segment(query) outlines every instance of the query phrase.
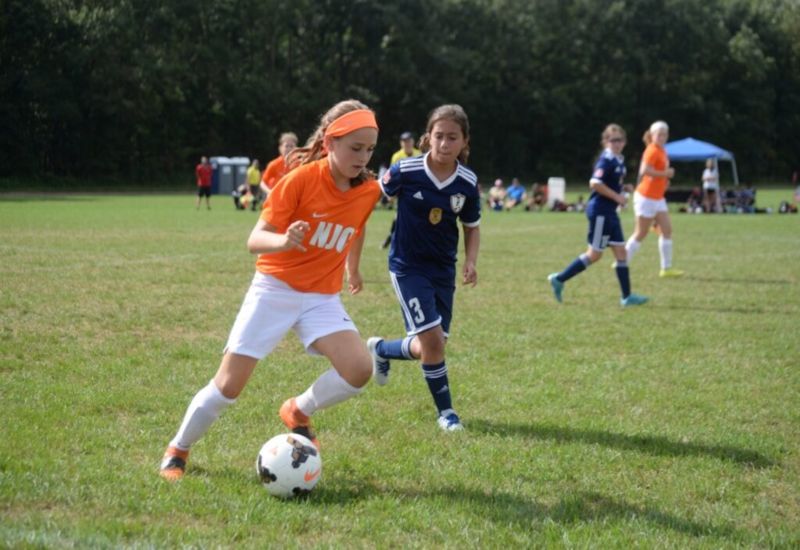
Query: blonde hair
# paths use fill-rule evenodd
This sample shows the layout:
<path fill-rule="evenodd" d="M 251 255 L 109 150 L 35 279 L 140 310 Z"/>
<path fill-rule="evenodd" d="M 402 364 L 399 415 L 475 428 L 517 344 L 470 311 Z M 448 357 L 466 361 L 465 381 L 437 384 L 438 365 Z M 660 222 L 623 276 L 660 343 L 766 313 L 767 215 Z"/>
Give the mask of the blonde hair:
<path fill-rule="evenodd" d="M 295 142 L 296 145 L 299 141 L 299 140 L 297 136 L 294 132 L 285 132 L 280 135 L 279 140 L 279 145 L 281 145 L 285 142 L 290 140 Z"/>
<path fill-rule="evenodd" d="M 620 134 L 623 138 L 627 137 L 625 130 L 619 125 L 615 123 L 609 123 L 603 131 L 601 135 L 601 146 L 605 147 L 605 142 L 610 138 L 612 134 Z"/>
<path fill-rule="evenodd" d="M 340 117 L 352 111 L 363 109 L 370 110 L 366 105 L 355 99 L 349 99 L 340 102 L 333 106 L 320 118 L 320 122 L 316 130 L 311 134 L 304 147 L 294 149 L 287 157 L 287 166 L 294 167 L 316 161 L 327 156 L 327 152 L 324 147 L 324 139 L 326 130 L 331 123 Z M 361 173 L 350 181 L 351 187 L 357 186 L 364 182 L 375 178 L 375 174 L 371 170 L 364 168 Z"/>
<path fill-rule="evenodd" d="M 653 134 L 657 133 L 660 129 L 669 130 L 668 124 L 664 121 L 659 120 L 654 122 L 650 125 L 649 129 L 645 131 L 642 138 L 645 145 L 650 145 L 653 141 Z"/>
<path fill-rule="evenodd" d="M 427 152 L 430 148 L 430 134 L 436 122 L 443 120 L 450 120 L 458 124 L 467 143 L 458 156 L 458 160 L 463 164 L 466 164 L 470 152 L 468 143 L 469 135 L 469 122 L 467 114 L 461 106 L 456 104 L 438 106 L 429 115 L 425 134 L 420 138 L 419 147 L 422 152 Z"/>

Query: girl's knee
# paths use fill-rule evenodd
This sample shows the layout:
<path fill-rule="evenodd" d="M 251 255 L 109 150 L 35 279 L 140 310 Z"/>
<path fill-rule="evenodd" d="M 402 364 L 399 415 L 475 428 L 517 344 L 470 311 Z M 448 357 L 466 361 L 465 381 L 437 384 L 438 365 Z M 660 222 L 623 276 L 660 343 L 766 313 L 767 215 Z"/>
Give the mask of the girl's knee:
<path fill-rule="evenodd" d="M 352 380 L 348 381 L 353 387 L 362 388 L 367 384 L 372 376 L 373 370 L 371 357 L 366 357 L 366 360 L 359 360 L 353 370 L 352 376 Z"/>
<path fill-rule="evenodd" d="M 334 366 L 342 378 L 352 386 L 360 389 L 368 383 L 372 375 L 372 362 L 371 357 L 367 354 L 365 349 L 365 353 L 353 358 L 344 365 Z"/>

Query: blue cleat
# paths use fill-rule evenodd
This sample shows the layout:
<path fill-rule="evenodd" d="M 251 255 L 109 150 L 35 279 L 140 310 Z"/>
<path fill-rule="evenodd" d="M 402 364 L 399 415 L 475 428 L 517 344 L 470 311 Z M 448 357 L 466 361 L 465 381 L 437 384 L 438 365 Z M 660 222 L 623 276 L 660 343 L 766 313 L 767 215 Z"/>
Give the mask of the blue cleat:
<path fill-rule="evenodd" d="M 445 431 L 459 431 L 464 430 L 464 428 L 460 421 L 459 417 L 457 415 L 452 409 L 448 409 L 439 416 L 437 422 L 440 428 Z"/>
<path fill-rule="evenodd" d="M 548 276 L 548 280 L 551 285 L 555 299 L 560 303 L 562 303 L 562 294 L 564 283 L 557 279 L 558 273 L 553 273 Z"/>
<path fill-rule="evenodd" d="M 373 378 L 378 385 L 382 386 L 388 383 L 388 379 L 390 370 L 390 361 L 378 355 L 375 347 L 384 339 L 377 337 L 372 337 L 367 340 L 367 347 L 372 359 L 373 365 Z"/>
<path fill-rule="evenodd" d="M 621 299 L 621 306 L 624 307 L 635 306 L 642 305 L 648 302 L 649 298 L 648 297 L 631 293 L 627 298 Z"/>

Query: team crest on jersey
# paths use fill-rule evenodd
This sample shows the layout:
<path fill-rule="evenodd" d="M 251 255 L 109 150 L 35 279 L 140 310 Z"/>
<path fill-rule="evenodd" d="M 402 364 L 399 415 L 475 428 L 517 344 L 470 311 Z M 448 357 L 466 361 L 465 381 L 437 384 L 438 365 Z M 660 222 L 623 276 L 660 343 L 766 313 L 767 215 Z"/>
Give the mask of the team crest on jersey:
<path fill-rule="evenodd" d="M 450 201 L 451 207 L 454 213 L 459 213 L 464 206 L 466 199 L 465 195 L 459 193 L 451 196 Z"/>
<path fill-rule="evenodd" d="M 432 208 L 429 213 L 429 220 L 431 224 L 435 225 L 441 222 L 442 216 L 442 209 L 438 208 Z"/>

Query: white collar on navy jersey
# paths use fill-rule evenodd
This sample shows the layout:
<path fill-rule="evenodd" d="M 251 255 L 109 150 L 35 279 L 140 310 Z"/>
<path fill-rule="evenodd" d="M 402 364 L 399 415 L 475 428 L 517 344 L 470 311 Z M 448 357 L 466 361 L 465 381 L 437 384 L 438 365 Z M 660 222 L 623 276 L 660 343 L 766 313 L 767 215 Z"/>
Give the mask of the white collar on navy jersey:
<path fill-rule="evenodd" d="M 621 163 L 625 162 L 624 161 L 624 156 L 622 155 L 614 155 L 610 148 L 606 148 L 603 152 L 603 155 L 609 158 L 615 158 Z"/>
<path fill-rule="evenodd" d="M 454 181 L 458 175 L 460 164 L 461 163 L 457 160 L 456 168 L 451 176 L 444 181 L 439 181 L 429 168 L 427 161 L 430 154 L 430 150 L 424 154 L 423 159 L 423 163 L 426 174 L 434 185 L 440 190 L 446 187 Z"/>

